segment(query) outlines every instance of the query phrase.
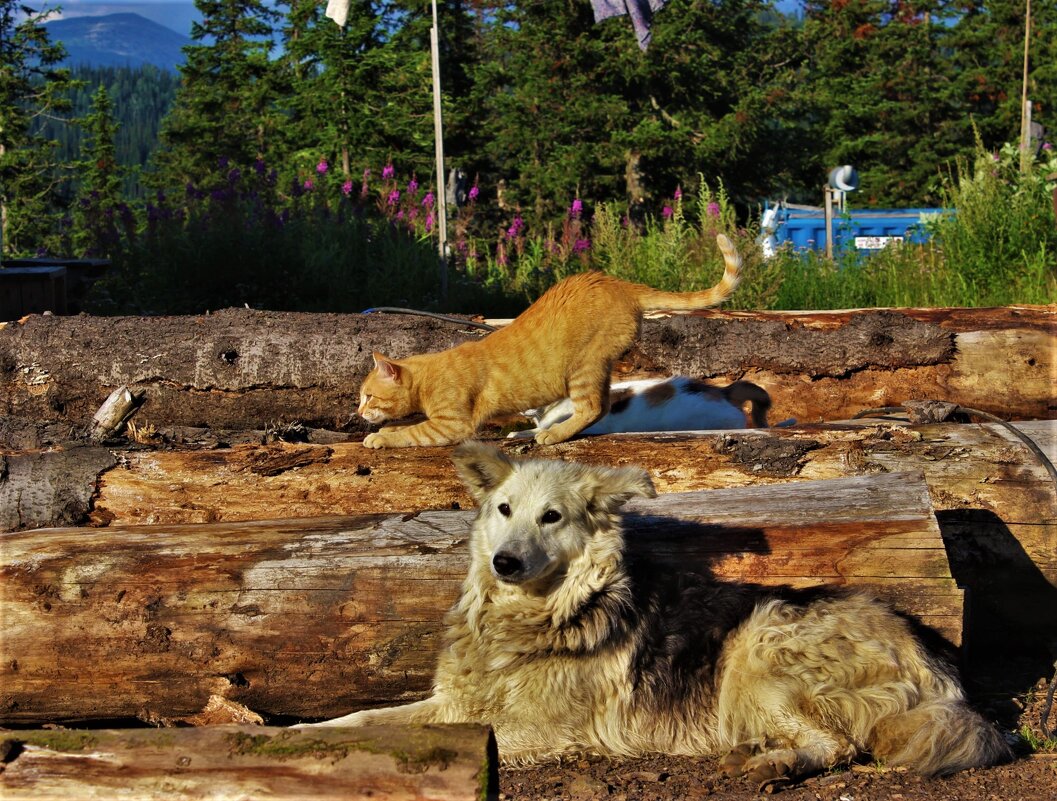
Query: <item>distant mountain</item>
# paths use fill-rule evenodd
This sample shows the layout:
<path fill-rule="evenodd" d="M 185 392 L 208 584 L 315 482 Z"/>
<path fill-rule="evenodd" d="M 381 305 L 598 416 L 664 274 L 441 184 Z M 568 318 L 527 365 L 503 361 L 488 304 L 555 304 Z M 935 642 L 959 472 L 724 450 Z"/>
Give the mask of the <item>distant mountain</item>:
<path fill-rule="evenodd" d="M 173 72 L 184 59 L 181 47 L 194 43 L 190 38 L 134 13 L 120 13 L 100 16 L 85 16 L 61 19 L 45 24 L 52 41 L 62 41 L 67 51 L 67 63 L 71 65 L 110 66 L 140 66 L 147 63 Z"/>

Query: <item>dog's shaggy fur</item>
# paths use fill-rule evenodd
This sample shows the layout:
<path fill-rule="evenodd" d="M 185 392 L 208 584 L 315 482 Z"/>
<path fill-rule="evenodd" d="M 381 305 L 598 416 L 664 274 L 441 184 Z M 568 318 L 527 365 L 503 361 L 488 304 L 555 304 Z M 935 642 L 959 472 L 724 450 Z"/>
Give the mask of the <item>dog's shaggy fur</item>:
<path fill-rule="evenodd" d="M 1009 753 L 1001 735 L 967 705 L 960 685 L 949 669 L 926 651 L 904 620 L 876 600 L 861 594 L 828 595 L 778 591 L 652 568 L 648 557 L 627 559 L 617 508 L 631 497 L 656 495 L 643 470 L 602 468 L 555 461 L 512 461 L 491 447 L 469 442 L 455 451 L 455 465 L 480 505 L 471 540 L 471 565 L 460 599 L 449 614 L 446 646 L 440 657 L 432 697 L 406 706 L 362 711 L 318 725 L 481 722 L 493 725 L 503 760 L 517 765 L 579 751 L 625 757 L 653 753 L 698 755 L 726 753 L 724 770 L 763 782 L 781 780 L 846 762 L 865 751 L 890 765 L 902 765 L 931 776 L 1003 760 Z"/>

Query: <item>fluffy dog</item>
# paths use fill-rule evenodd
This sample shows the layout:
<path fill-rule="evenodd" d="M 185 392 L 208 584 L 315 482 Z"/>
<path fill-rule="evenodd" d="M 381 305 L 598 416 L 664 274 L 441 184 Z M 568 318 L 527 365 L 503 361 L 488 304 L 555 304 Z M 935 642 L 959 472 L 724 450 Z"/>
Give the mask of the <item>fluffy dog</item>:
<path fill-rule="evenodd" d="M 904 620 L 876 600 L 861 594 L 828 595 L 734 584 L 651 565 L 648 553 L 627 556 L 617 508 L 631 497 L 656 495 L 646 471 L 537 460 L 513 461 L 491 447 L 470 442 L 455 450 L 454 464 L 480 506 L 470 543 L 471 565 L 460 598 L 448 615 L 446 646 L 440 656 L 431 698 L 404 706 L 362 711 L 316 725 L 479 722 L 493 725 L 503 761 L 520 765 L 579 751 L 626 757 L 654 753 L 689 755 L 725 754 L 723 770 L 764 782 L 781 781 L 846 762 L 862 753 L 933 776 L 1003 760 L 1009 753 L 1001 734 L 967 706 L 961 687 L 949 669 L 926 651 Z"/>

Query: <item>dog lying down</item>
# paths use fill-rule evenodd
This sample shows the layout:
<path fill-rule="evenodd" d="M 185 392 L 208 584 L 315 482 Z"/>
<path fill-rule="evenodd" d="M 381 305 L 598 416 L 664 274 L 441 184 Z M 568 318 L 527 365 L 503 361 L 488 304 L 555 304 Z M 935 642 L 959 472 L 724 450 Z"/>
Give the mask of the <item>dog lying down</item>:
<path fill-rule="evenodd" d="M 471 561 L 460 599 L 448 614 L 446 646 L 440 656 L 431 697 L 409 705 L 362 711 L 314 725 L 481 722 L 493 725 L 502 761 L 519 765 L 584 751 L 609 756 L 724 754 L 723 771 L 765 783 L 779 782 L 847 762 L 862 754 L 932 776 L 1004 760 L 1010 753 L 1000 733 L 970 708 L 952 671 L 925 650 L 905 621 L 876 600 L 861 594 L 826 594 L 748 586 L 650 568 L 648 556 L 626 561 L 618 509 L 628 498 L 656 496 L 646 471 L 537 460 L 513 461 L 492 447 L 470 441 L 454 451 L 455 466 L 480 506 L 470 542 Z"/>

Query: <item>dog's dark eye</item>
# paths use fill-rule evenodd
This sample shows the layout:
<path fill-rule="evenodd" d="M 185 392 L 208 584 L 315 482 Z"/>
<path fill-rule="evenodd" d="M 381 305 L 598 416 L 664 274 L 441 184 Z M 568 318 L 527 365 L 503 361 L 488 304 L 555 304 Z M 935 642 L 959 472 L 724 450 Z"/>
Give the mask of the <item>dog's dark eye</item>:
<path fill-rule="evenodd" d="M 561 514 L 556 510 L 551 509 L 545 512 L 541 518 L 541 522 L 546 524 L 549 523 L 557 523 L 561 518 Z"/>
<path fill-rule="evenodd" d="M 507 517 L 511 516 L 511 510 L 510 506 L 506 503 L 502 503 L 498 505 L 498 510 L 502 516 Z"/>

